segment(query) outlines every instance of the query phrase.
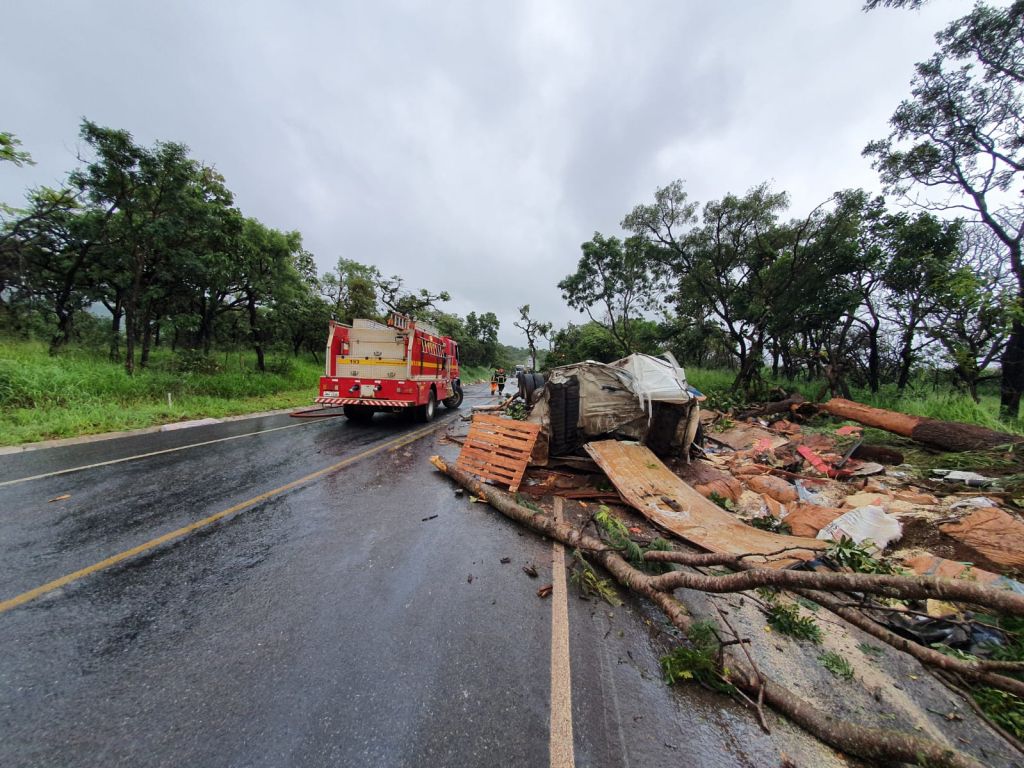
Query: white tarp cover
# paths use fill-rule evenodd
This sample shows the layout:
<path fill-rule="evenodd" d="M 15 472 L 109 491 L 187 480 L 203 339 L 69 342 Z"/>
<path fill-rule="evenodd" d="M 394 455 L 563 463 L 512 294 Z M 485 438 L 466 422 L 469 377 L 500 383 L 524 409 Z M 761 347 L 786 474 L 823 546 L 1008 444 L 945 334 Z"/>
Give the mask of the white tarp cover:
<path fill-rule="evenodd" d="M 646 412 L 651 413 L 651 402 L 658 401 L 685 404 L 692 399 L 683 370 L 670 355 L 666 354 L 667 359 L 659 358 L 643 354 L 634 354 L 609 364 L 612 367 L 617 368 L 629 374 L 628 385 L 640 401 L 641 406 Z"/>

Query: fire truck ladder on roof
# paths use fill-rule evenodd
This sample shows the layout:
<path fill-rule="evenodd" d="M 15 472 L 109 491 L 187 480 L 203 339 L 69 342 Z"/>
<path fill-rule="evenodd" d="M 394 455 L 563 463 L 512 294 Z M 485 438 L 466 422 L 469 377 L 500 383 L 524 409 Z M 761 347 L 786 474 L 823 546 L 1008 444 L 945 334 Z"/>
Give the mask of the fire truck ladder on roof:
<path fill-rule="evenodd" d="M 411 320 L 408 316 L 397 312 L 392 312 L 389 316 L 387 322 L 388 325 L 401 330 L 408 330 Z"/>

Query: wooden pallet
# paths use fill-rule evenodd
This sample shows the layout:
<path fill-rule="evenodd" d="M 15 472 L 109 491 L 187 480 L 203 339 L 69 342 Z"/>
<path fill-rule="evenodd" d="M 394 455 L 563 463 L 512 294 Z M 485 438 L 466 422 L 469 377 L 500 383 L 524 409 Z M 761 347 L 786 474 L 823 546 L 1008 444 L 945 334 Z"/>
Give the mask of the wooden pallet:
<path fill-rule="evenodd" d="M 508 485 L 510 492 L 516 493 L 521 482 L 540 430 L 540 425 L 503 418 L 487 414 L 476 413 L 473 417 L 468 435 L 457 460 L 456 467 L 483 478 L 492 480 Z"/>

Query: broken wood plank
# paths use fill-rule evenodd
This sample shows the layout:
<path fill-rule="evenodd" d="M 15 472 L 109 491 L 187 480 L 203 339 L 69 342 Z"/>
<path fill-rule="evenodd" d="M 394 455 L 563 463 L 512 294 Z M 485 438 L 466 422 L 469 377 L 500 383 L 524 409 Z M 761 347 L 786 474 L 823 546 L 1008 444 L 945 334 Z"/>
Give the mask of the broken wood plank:
<path fill-rule="evenodd" d="M 751 527 L 707 499 L 673 473 L 645 446 L 612 440 L 587 443 L 585 447 L 628 503 L 656 525 L 705 550 L 724 553 L 773 555 L 765 565 L 778 568 L 811 559 L 828 544 L 821 540 L 776 534 Z"/>

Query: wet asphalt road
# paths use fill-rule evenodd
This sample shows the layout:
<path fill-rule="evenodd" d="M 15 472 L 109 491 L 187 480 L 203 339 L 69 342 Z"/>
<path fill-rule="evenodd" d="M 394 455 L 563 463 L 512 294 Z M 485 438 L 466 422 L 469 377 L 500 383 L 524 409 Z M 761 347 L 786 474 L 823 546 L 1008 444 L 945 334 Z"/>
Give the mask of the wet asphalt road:
<path fill-rule="evenodd" d="M 439 439 L 454 416 L 440 411 L 439 431 L 406 446 L 377 453 L 0 614 L 0 766 L 422 766 L 549 766 L 552 601 L 537 599 L 536 587 L 551 581 L 552 546 L 464 497 L 426 461 L 431 453 L 457 450 Z M 409 433 L 421 426 L 379 415 L 371 426 L 354 425 L 341 418 L 305 422 L 279 416 L 0 456 L 0 482 L 237 435 L 249 436 L 0 487 L 0 602 Z M 569 626 L 576 765 L 760 766 L 778 764 L 779 748 L 739 710 L 665 687 L 658 678 L 659 642 L 638 604 L 614 608 L 569 596 Z M 482 388 L 471 390 L 465 408 L 486 398 Z M 530 580 L 520 568 L 532 562 L 541 576 Z"/>

